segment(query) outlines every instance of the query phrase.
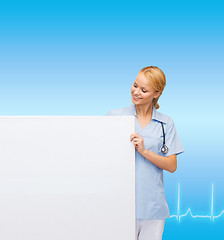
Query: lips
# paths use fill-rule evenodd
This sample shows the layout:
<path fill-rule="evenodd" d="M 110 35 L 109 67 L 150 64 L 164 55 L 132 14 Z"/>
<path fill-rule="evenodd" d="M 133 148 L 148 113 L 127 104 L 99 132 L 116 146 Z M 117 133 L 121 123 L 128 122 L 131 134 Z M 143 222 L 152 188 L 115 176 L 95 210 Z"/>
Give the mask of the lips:
<path fill-rule="evenodd" d="M 136 100 L 136 101 L 142 99 L 140 98 L 136 98 L 133 94 L 133 99 Z"/>

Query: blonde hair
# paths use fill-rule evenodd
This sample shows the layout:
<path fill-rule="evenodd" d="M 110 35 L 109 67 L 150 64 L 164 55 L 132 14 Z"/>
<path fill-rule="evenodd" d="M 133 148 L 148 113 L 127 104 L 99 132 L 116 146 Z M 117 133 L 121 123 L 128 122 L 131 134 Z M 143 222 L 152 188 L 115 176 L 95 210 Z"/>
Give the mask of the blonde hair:
<path fill-rule="evenodd" d="M 166 83 L 166 79 L 165 75 L 162 70 L 155 66 L 147 66 L 140 70 L 139 73 L 144 73 L 145 76 L 149 81 L 151 85 L 155 90 L 156 91 L 160 91 L 162 95 L 162 93 L 165 87 Z M 157 110 L 159 107 L 158 100 L 160 96 L 158 98 L 154 98 L 153 100 L 153 104 Z"/>

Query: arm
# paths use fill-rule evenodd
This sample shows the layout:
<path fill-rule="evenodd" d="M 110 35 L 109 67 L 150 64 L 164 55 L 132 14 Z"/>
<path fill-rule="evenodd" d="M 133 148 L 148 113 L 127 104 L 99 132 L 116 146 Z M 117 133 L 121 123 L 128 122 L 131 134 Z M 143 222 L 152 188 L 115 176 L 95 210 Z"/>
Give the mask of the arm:
<path fill-rule="evenodd" d="M 165 157 L 159 155 L 154 153 L 151 151 L 144 149 L 142 153 L 141 153 L 143 157 L 145 157 L 147 160 L 151 162 L 155 165 L 160 168 L 168 171 L 172 173 L 174 173 L 176 171 L 177 167 L 177 158 L 176 154 L 175 154 Z"/>
<path fill-rule="evenodd" d="M 130 141 L 133 141 L 135 148 L 142 156 L 155 165 L 160 168 L 168 171 L 172 173 L 175 172 L 175 171 L 177 167 L 177 154 L 172 154 L 168 156 L 164 157 L 157 154 L 151 151 L 146 149 L 144 146 L 144 139 L 136 132 L 130 135 Z"/>

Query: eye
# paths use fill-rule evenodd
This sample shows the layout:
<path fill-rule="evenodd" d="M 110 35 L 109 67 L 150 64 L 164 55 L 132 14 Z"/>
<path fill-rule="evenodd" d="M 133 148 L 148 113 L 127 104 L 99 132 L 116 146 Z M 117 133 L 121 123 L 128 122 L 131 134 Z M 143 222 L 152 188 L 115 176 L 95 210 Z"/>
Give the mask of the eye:
<path fill-rule="evenodd" d="M 142 90 L 143 94 L 144 93 L 148 92 L 146 90 Z M 138 86 L 135 84 L 132 85 L 136 88 Z"/>

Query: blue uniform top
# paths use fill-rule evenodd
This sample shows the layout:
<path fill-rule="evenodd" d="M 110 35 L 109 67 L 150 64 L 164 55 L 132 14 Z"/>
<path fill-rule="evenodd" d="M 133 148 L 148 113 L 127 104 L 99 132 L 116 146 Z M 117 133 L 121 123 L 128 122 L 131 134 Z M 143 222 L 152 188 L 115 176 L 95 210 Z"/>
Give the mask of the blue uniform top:
<path fill-rule="evenodd" d="M 170 217 L 169 209 L 167 204 L 164 190 L 163 179 L 163 170 L 155 165 L 145 158 L 135 149 L 135 192 L 136 214 L 136 219 L 162 219 Z M 179 154 L 185 151 L 182 145 L 174 124 L 174 121 L 168 116 L 157 111 L 153 105 L 152 119 L 146 127 L 142 128 L 138 121 L 136 112 L 135 103 L 127 107 L 120 109 L 115 109 L 108 112 L 105 116 L 114 116 L 131 115 L 135 116 L 135 130 L 144 140 L 144 145 L 145 149 L 149 150 L 159 155 L 164 157 L 175 154 Z M 164 125 L 165 137 L 165 143 L 169 150 L 166 154 L 160 151 L 163 144 L 163 133 L 161 123 L 162 121 Z"/>

